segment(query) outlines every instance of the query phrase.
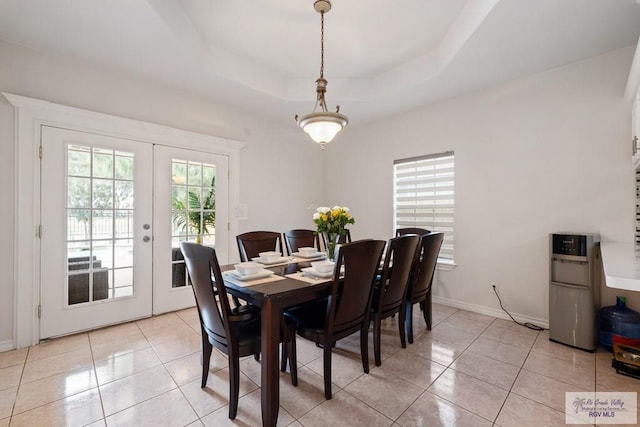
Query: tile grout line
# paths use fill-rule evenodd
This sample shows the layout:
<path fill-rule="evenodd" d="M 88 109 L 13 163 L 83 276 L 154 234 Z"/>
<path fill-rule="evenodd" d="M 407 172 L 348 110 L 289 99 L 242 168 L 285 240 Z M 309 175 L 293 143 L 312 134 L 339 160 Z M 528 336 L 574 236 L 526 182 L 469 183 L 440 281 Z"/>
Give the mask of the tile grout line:
<path fill-rule="evenodd" d="M 93 369 L 94 374 L 96 381 L 96 387 L 98 392 L 98 396 L 100 401 L 100 405 L 102 413 L 102 420 L 106 423 L 106 415 L 104 407 L 104 403 L 102 397 L 102 392 L 100 388 L 100 385 L 97 373 L 96 362 L 93 351 L 93 345 L 90 334 L 87 334 L 92 359 Z"/>
<path fill-rule="evenodd" d="M 18 398 L 18 395 L 22 386 L 22 381 L 26 367 L 27 362 L 29 353 L 31 350 L 31 346 L 29 346 L 27 350 L 27 355 L 26 353 L 24 361 L 22 364 L 22 373 L 21 371 L 19 382 L 17 387 L 16 388 L 16 392 L 13 404 L 11 406 L 11 410 L 9 414 L 9 424 L 10 426 L 13 419 L 15 408 L 16 403 Z"/>

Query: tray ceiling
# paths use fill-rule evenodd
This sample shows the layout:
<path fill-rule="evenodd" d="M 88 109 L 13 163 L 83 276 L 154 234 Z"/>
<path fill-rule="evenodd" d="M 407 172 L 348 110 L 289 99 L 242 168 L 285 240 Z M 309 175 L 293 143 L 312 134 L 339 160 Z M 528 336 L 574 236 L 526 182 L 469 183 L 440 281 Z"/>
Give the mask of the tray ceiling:
<path fill-rule="evenodd" d="M 339 103 L 354 126 L 385 114 L 395 114 L 422 105 L 638 43 L 640 32 L 640 4 L 633 0 L 332 0 L 332 10 L 325 16 L 325 76 L 329 82 L 327 100 L 330 108 Z M 217 0 L 4 0 L 0 2 L 0 39 L 50 54 L 67 57 L 154 80 L 215 100 L 291 122 L 294 113 L 311 111 L 315 97 L 315 80 L 319 74 L 320 16 L 313 10 L 313 0 L 265 0 L 245 1 Z"/>

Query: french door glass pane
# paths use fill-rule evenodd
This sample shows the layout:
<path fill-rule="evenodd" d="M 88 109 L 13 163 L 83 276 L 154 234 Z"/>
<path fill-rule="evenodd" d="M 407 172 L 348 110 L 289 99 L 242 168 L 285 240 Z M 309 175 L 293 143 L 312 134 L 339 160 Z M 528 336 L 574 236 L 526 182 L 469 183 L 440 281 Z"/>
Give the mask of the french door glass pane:
<path fill-rule="evenodd" d="M 67 263 L 68 305 L 87 303 L 99 300 L 133 295 L 134 290 L 133 275 L 133 208 L 134 204 L 133 163 L 134 158 L 132 153 L 102 148 L 70 144 L 66 146 L 67 172 L 66 180 L 67 198 L 67 233 Z"/>
<path fill-rule="evenodd" d="M 172 252 L 171 260 L 172 266 L 172 288 L 189 285 L 182 255 L 178 245 L 182 241 L 195 241 L 204 245 L 215 246 L 215 183 L 216 169 L 215 165 L 178 159 L 172 159 L 172 174 L 171 178 L 172 190 L 172 226 L 171 230 Z"/>

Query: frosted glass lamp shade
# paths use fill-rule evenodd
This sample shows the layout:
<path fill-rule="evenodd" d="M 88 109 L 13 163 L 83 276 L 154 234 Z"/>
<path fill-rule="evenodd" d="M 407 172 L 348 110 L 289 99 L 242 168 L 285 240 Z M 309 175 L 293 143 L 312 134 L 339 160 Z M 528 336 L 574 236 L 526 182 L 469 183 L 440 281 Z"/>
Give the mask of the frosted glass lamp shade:
<path fill-rule="evenodd" d="M 299 125 L 315 142 L 323 144 L 329 142 L 347 125 L 348 121 L 347 117 L 339 113 L 323 112 L 318 112 L 306 115 L 299 120 Z"/>

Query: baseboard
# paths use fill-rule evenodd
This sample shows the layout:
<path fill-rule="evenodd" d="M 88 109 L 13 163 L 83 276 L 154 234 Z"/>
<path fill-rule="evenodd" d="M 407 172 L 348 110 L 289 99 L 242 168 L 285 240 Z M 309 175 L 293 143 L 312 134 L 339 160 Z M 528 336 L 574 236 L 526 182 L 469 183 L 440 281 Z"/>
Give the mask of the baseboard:
<path fill-rule="evenodd" d="M 472 312 L 507 320 L 512 320 L 504 311 L 493 308 L 477 305 L 450 299 L 434 296 L 433 297 L 433 302 L 443 305 L 455 308 L 462 309 Z M 529 323 L 548 329 L 549 326 L 548 319 L 541 319 L 514 313 L 510 313 L 519 323 Z"/>
<path fill-rule="evenodd" d="M 16 348 L 16 343 L 12 340 L 8 340 L 4 341 L 0 341 L 0 352 L 3 352 L 12 350 Z"/>

